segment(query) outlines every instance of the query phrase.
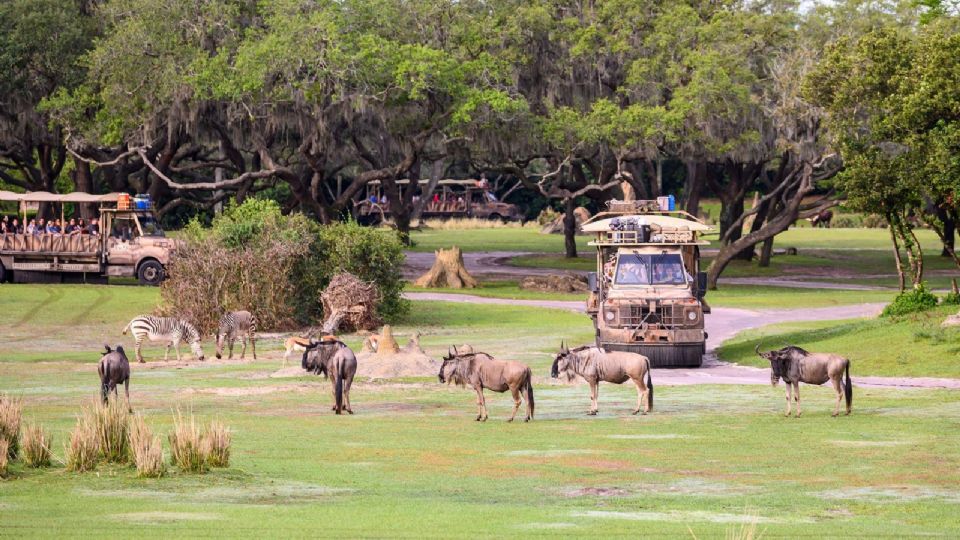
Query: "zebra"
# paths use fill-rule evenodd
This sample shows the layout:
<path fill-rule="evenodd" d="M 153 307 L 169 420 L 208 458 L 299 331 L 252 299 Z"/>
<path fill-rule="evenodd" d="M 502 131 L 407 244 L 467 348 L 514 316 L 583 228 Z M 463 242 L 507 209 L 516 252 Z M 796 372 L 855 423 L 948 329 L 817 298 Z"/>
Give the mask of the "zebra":
<path fill-rule="evenodd" d="M 201 346 L 199 333 L 193 325 L 186 321 L 175 318 L 142 315 L 134 318 L 123 330 L 124 336 L 130 329 L 135 339 L 135 351 L 137 360 L 141 363 L 145 362 L 141 354 L 141 345 L 146 337 L 151 341 L 167 341 L 164 359 L 165 362 L 168 357 L 170 346 L 175 346 L 177 361 L 181 360 L 179 349 L 179 345 L 182 340 L 188 342 L 195 357 L 200 361 L 204 361 L 204 355 Z"/>
<path fill-rule="evenodd" d="M 256 328 L 256 319 L 249 311 L 235 311 L 225 313 L 220 319 L 216 337 L 216 358 L 221 359 L 223 350 L 224 342 L 228 342 L 229 350 L 228 360 L 232 358 L 232 353 L 235 340 L 240 336 L 242 343 L 242 350 L 239 358 L 244 358 L 248 337 L 253 351 L 253 359 L 256 360 L 255 338 Z"/>

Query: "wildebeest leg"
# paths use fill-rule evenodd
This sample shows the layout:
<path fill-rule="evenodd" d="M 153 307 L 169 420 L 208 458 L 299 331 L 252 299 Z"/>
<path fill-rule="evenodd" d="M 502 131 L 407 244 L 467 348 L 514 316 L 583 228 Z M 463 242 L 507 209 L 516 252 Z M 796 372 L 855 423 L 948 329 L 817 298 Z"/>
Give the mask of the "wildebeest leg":
<path fill-rule="evenodd" d="M 481 415 L 480 421 L 486 421 L 488 418 L 488 412 L 485 403 L 485 398 L 482 387 L 478 391 L 480 403 Z"/>
<path fill-rule="evenodd" d="M 637 391 L 637 405 L 636 409 L 631 413 L 635 415 L 639 413 L 641 409 L 641 402 L 646 401 L 641 398 L 646 394 L 647 390 L 643 382 L 642 378 L 638 379 L 634 379 L 633 382 L 635 383 Z M 645 408 L 644 413 L 645 414 L 648 412 Z"/>
<path fill-rule="evenodd" d="M 126 398 L 127 403 L 128 407 L 128 412 L 131 413 L 133 412 L 132 407 L 130 403 L 129 388 L 129 376 L 124 382 Z"/>
<path fill-rule="evenodd" d="M 800 395 L 799 390 L 799 381 L 794 383 L 794 398 L 796 402 L 796 409 L 797 407 L 796 417 L 800 417 L 801 415 Z"/>
<path fill-rule="evenodd" d="M 345 409 L 349 414 L 353 414 L 352 408 L 350 402 L 350 391 L 352 384 L 353 376 L 349 376 L 344 382 L 344 398 Z"/>
<path fill-rule="evenodd" d="M 841 382 L 842 375 L 835 378 L 831 378 L 831 382 L 837 395 L 836 400 L 835 409 L 832 415 L 835 417 L 839 415 L 839 411 L 844 394 Z"/>
<path fill-rule="evenodd" d="M 519 387 L 514 388 L 510 388 L 511 393 L 514 401 L 514 407 L 511 415 L 507 422 L 513 421 L 519 408 L 521 404 L 520 394 Z"/>
<path fill-rule="evenodd" d="M 599 381 L 589 381 L 590 390 L 591 398 L 591 406 L 588 415 L 596 415 L 598 412 L 598 391 Z"/>
<path fill-rule="evenodd" d="M 792 387 L 792 383 L 786 383 L 785 388 L 786 386 L 786 409 L 785 416 L 789 417 L 791 413 Z"/>

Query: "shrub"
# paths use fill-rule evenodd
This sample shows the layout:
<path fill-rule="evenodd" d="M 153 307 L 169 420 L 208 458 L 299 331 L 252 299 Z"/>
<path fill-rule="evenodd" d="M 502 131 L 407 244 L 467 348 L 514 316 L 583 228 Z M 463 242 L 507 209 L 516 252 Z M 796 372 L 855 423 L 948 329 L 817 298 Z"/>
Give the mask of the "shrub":
<path fill-rule="evenodd" d="M 859 228 L 863 226 L 863 219 L 860 215 L 854 214 L 844 214 L 834 217 L 831 223 L 831 228 Z"/>
<path fill-rule="evenodd" d="M 9 447 L 9 442 L 5 439 L 0 439 L 0 478 L 7 476 L 8 472 L 8 465 L 9 461 L 8 457 Z"/>
<path fill-rule="evenodd" d="M 543 226 L 553 222 L 562 214 L 549 207 L 545 207 L 540 213 L 537 217 L 537 221 L 538 225 Z"/>
<path fill-rule="evenodd" d="M 66 468 L 68 471 L 81 472 L 92 470 L 96 467 L 99 455 L 99 448 L 97 430 L 94 420 L 94 414 L 87 409 L 77 418 L 77 424 L 71 433 L 69 444 L 65 449 Z"/>
<path fill-rule="evenodd" d="M 21 448 L 23 460 L 28 466 L 37 468 L 42 467 L 48 467 L 51 463 L 50 438 L 40 425 L 27 425 L 23 431 Z"/>
<path fill-rule="evenodd" d="M 129 415 L 126 409 L 120 404 L 119 400 L 113 400 L 106 404 L 98 403 L 90 411 L 91 419 L 97 435 L 100 455 L 105 462 L 126 463 L 129 458 Z"/>
<path fill-rule="evenodd" d="M 192 414 L 186 420 L 178 409 L 174 418 L 174 430 L 168 435 L 171 448 L 171 464 L 177 466 L 181 471 L 186 472 L 205 473 L 208 466 L 208 457 L 201 432 Z"/>
<path fill-rule="evenodd" d="M 887 224 L 886 220 L 882 216 L 875 214 L 871 214 L 864 217 L 862 221 L 863 227 L 870 228 L 886 228 Z"/>
<path fill-rule="evenodd" d="M 942 300 L 942 304 L 949 305 L 960 305 L 960 292 L 956 291 L 957 290 L 953 290 L 944 296 Z"/>
<path fill-rule="evenodd" d="M 155 436 L 141 415 L 137 414 L 133 419 L 131 423 L 129 437 L 129 444 L 139 477 L 148 477 L 159 478 L 167 471 L 163 458 L 162 442 L 159 436 Z"/>
<path fill-rule="evenodd" d="M 214 420 L 210 424 L 205 433 L 203 439 L 204 449 L 207 454 L 207 462 L 210 467 L 229 467 L 229 462 L 230 454 L 231 434 L 228 428 L 220 421 Z"/>
<path fill-rule="evenodd" d="M 7 442 L 7 449 L 5 453 L 11 460 L 16 459 L 18 455 L 20 432 L 22 413 L 22 401 L 18 398 L 13 398 L 6 395 L 0 395 L 0 439 Z"/>
<path fill-rule="evenodd" d="M 884 308 L 881 316 L 900 316 L 916 312 L 926 311 L 937 306 L 938 300 L 934 294 L 928 291 L 924 285 L 920 284 L 913 289 L 899 294 L 891 303 Z"/>

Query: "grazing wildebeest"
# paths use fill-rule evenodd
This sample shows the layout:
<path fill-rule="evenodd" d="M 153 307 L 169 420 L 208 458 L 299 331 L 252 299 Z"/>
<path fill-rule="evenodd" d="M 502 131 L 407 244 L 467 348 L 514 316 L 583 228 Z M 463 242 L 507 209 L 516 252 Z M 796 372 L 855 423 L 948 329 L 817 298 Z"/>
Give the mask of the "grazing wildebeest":
<path fill-rule="evenodd" d="M 349 414 L 353 414 L 350 402 L 350 389 L 357 370 L 357 360 L 352 350 L 344 343 L 331 336 L 327 336 L 323 339 L 306 345 L 302 358 L 302 369 L 327 377 L 333 381 L 333 391 L 334 403 L 331 409 L 339 415 L 345 409 Z"/>
<path fill-rule="evenodd" d="M 483 390 L 488 389 L 501 393 L 510 390 L 514 401 L 514 407 L 508 422 L 512 422 L 521 404 L 521 393 L 526 391 L 527 409 L 526 422 L 534 418 L 534 400 L 531 369 L 527 366 L 515 361 L 497 360 L 483 352 L 458 353 L 454 346 L 443 359 L 438 378 L 441 383 L 452 382 L 460 386 L 470 385 L 476 391 L 478 410 L 477 421 L 486 421 L 488 417 Z"/>
<path fill-rule="evenodd" d="M 786 417 L 791 415 L 791 387 L 797 406 L 797 417 L 801 414 L 799 391 L 799 382 L 821 385 L 830 380 L 837 395 L 833 417 L 839 414 L 841 399 L 845 398 L 847 415 L 851 413 L 852 393 L 852 384 L 849 374 L 850 361 L 838 355 L 810 353 L 796 346 L 788 346 L 778 350 L 761 353 L 758 344 L 755 350 L 758 355 L 770 361 L 771 365 L 771 384 L 775 386 L 781 378 L 786 384 Z M 844 373 L 846 377 L 843 381 Z"/>
<path fill-rule="evenodd" d="M 642 403 L 644 415 L 653 408 L 653 389 L 648 358 L 640 354 L 616 351 L 608 352 L 595 346 L 584 346 L 570 350 L 562 342 L 560 352 L 556 355 L 551 370 L 551 377 L 558 378 L 562 372 L 570 381 L 576 375 L 580 376 L 590 385 L 591 405 L 588 415 L 596 415 L 598 411 L 598 388 L 601 381 L 621 384 L 630 379 L 637 387 L 637 406 L 632 414 L 639 414 Z"/>
<path fill-rule="evenodd" d="M 812 226 L 817 227 L 830 228 L 830 224 L 833 217 L 833 212 L 828 209 L 824 209 L 817 214 L 808 219 L 812 225 Z"/>
<path fill-rule="evenodd" d="M 220 319 L 216 336 L 216 358 L 221 359 L 224 345 L 228 344 L 229 352 L 228 359 L 232 359 L 233 346 L 237 338 L 241 338 L 242 346 L 240 358 L 244 359 L 248 338 L 251 346 L 254 360 L 256 360 L 256 318 L 248 311 L 232 311 L 224 314 Z"/>
<path fill-rule="evenodd" d="M 129 412 L 133 412 L 130 404 L 129 387 L 130 369 L 129 362 L 121 345 L 117 345 L 115 350 L 111 350 L 109 345 L 104 345 L 106 350 L 101 357 L 98 367 L 98 372 L 101 383 L 101 395 L 104 403 L 108 403 L 108 395 L 111 390 L 118 399 L 118 392 L 117 387 L 120 383 L 124 384 L 127 403 Z"/>

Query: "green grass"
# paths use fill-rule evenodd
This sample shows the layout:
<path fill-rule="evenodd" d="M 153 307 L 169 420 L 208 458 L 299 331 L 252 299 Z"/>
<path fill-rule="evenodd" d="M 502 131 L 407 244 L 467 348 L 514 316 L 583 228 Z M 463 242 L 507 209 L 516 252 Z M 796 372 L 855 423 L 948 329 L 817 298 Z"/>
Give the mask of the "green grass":
<path fill-rule="evenodd" d="M 853 304 L 887 302 L 891 301 L 895 295 L 895 291 L 824 290 L 818 289 L 803 289 L 768 286 L 726 285 L 721 284 L 718 290 L 708 292 L 706 299 L 711 306 L 750 309 L 789 309 L 814 308 Z"/>
<path fill-rule="evenodd" d="M 471 289 L 431 288 L 422 288 L 409 285 L 404 290 L 408 292 L 426 292 L 463 294 L 491 298 L 517 299 L 528 300 L 558 300 L 585 301 L 587 292 L 575 293 L 541 292 L 519 288 L 518 280 L 493 280 L 481 282 L 477 288 Z"/>
<path fill-rule="evenodd" d="M 394 328 L 400 336 L 420 328 L 427 352 L 438 357 L 450 343 L 464 343 L 530 364 L 535 375 L 537 418 L 530 424 L 502 422 L 511 409 L 508 396 L 487 392 L 491 421 L 474 423 L 474 395 L 469 390 L 437 384 L 434 377 L 374 383 L 358 380 L 351 395 L 356 415 L 338 417 L 329 412 L 329 383 L 313 376 L 274 377 L 281 361 L 277 341 L 264 340 L 258 362 L 161 365 L 154 362 L 160 348 L 148 351 L 148 364 L 134 366 L 131 388 L 133 407 L 165 441 L 176 406 L 205 420 L 220 418 L 234 432 L 230 468 L 198 476 L 174 472 L 161 479 L 137 479 L 133 467 L 103 466 L 95 473 L 72 474 L 58 466 L 38 471 L 13 464 L 13 478 L 0 483 L 0 510 L 5 534 L 22 538 L 62 533 L 72 536 L 121 537 L 134 529 L 143 536 L 277 537 L 282 536 L 362 537 L 623 536 L 718 537 L 756 519 L 764 537 L 959 535 L 955 501 L 960 500 L 960 433 L 943 427 L 960 422 L 960 393 L 946 391 L 857 389 L 853 416 L 831 419 L 833 395 L 822 387 L 805 390 L 803 419 L 781 417 L 782 390 L 761 386 L 657 386 L 654 413 L 640 418 L 627 414 L 636 397 L 631 387 L 606 385 L 601 389 L 599 418 L 586 417 L 587 387 L 556 384 L 547 377 L 552 351 L 561 337 L 572 343 L 588 341 L 593 331 L 584 315 L 559 310 L 414 301 L 412 312 Z M 90 310 L 94 331 L 50 316 L 31 319 L 37 341 L 18 340 L 26 331 L 10 325 L 39 305 L 39 312 L 63 315 L 63 310 L 82 310 L 103 292 L 87 287 L 53 286 L 0 286 L 0 392 L 23 396 L 26 419 L 43 425 L 52 435 L 55 459 L 59 459 L 79 408 L 97 397 L 95 332 L 128 344 L 118 333 L 128 319 L 155 303 L 155 289 L 109 287 L 113 296 Z"/>
<path fill-rule="evenodd" d="M 960 377 L 960 328 L 942 329 L 939 325 L 945 317 L 957 311 L 957 306 L 943 306 L 927 312 L 907 316 L 896 320 L 887 318 L 842 320 L 778 324 L 744 332 L 720 347 L 719 354 L 722 359 L 743 364 L 765 367 L 769 364 L 754 354 L 754 347 L 760 342 L 763 349 L 779 348 L 787 344 L 797 345 L 811 351 L 827 351 L 849 357 L 853 362 L 852 373 L 866 375 Z"/>

